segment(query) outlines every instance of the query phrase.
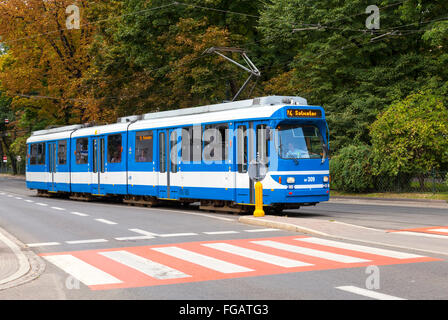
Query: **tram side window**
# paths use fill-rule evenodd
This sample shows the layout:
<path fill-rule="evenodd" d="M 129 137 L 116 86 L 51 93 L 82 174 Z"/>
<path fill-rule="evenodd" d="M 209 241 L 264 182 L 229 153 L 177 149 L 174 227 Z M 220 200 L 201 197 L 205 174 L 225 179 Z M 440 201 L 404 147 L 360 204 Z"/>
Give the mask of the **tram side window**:
<path fill-rule="evenodd" d="M 61 165 L 65 165 L 67 162 L 67 141 L 63 140 L 65 141 L 59 141 L 58 144 L 58 164 Z"/>
<path fill-rule="evenodd" d="M 181 147 L 182 161 L 185 162 L 198 162 L 202 160 L 202 129 L 200 125 L 192 127 L 184 128 L 182 130 L 181 142 L 182 141 Z"/>
<path fill-rule="evenodd" d="M 76 163 L 79 164 L 87 164 L 88 162 L 88 138 L 81 138 L 76 140 Z"/>
<path fill-rule="evenodd" d="M 30 147 L 30 165 L 44 165 L 45 163 L 45 143 L 39 143 L 37 144 L 32 144 Z"/>
<path fill-rule="evenodd" d="M 122 135 L 120 134 L 115 134 L 117 135 L 112 135 L 108 136 L 107 155 L 107 159 L 108 163 L 121 163 L 122 161 L 122 150 L 123 152 L 122 143 Z"/>
<path fill-rule="evenodd" d="M 143 163 L 144 162 L 153 162 L 153 131 L 144 131 L 142 132 L 137 132 L 136 134 L 135 149 L 135 161 Z"/>
<path fill-rule="evenodd" d="M 269 137 L 267 133 L 267 125 L 257 125 L 257 155 L 262 162 L 267 163 L 269 158 Z"/>
<path fill-rule="evenodd" d="M 228 147 L 229 143 L 228 134 L 228 124 L 220 124 L 216 125 L 206 125 L 204 135 L 204 160 L 220 161 L 224 161 L 228 159 Z"/>

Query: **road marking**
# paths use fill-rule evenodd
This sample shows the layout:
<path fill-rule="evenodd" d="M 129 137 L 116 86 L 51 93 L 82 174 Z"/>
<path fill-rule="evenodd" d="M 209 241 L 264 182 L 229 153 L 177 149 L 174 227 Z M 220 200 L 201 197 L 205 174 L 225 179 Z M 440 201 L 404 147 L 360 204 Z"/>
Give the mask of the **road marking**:
<path fill-rule="evenodd" d="M 203 232 L 204 234 L 211 235 L 229 234 L 236 234 L 240 232 L 234 231 L 216 231 L 214 232 Z"/>
<path fill-rule="evenodd" d="M 402 298 L 401 298 L 381 293 L 370 290 L 365 289 L 356 287 L 354 286 L 341 286 L 335 288 L 337 289 L 364 296 L 367 297 L 379 300 L 407 300 Z"/>
<path fill-rule="evenodd" d="M 399 231 L 401 232 L 392 232 L 389 234 L 402 235 L 407 235 L 425 237 L 435 238 L 444 239 L 448 239 L 447 235 L 441 235 L 429 233 L 417 232 L 403 231 Z"/>
<path fill-rule="evenodd" d="M 56 255 L 52 256 L 45 256 L 43 257 L 83 283 L 88 286 L 94 285 L 98 285 L 115 284 L 122 283 L 122 281 L 99 269 L 71 255 Z"/>
<path fill-rule="evenodd" d="M 348 243 L 339 242 L 335 241 L 318 238 L 299 238 L 294 240 L 296 240 L 305 242 L 333 247 L 355 251 L 384 256 L 399 259 L 405 259 L 420 258 L 423 256 L 389 250 L 376 248 L 374 247 L 370 247 Z"/>
<path fill-rule="evenodd" d="M 48 204 L 42 203 L 35 203 L 36 205 L 43 206 L 48 206 Z"/>
<path fill-rule="evenodd" d="M 437 228 L 433 229 L 429 229 L 429 231 L 437 232 L 446 233 L 448 234 L 448 229 L 444 228 Z"/>
<path fill-rule="evenodd" d="M 249 272 L 254 270 L 248 268 L 224 261 L 204 255 L 178 247 L 163 247 L 161 248 L 153 248 L 151 249 L 170 256 L 202 266 L 206 268 L 214 270 L 219 272 L 228 274 L 230 273 L 234 273 Z"/>
<path fill-rule="evenodd" d="M 145 258 L 126 251 L 111 251 L 109 252 L 100 252 L 99 254 L 136 270 L 156 279 L 174 279 L 190 277 L 191 276 L 177 270 Z"/>
<path fill-rule="evenodd" d="M 65 211 L 65 209 L 64 208 L 56 207 L 52 207 L 50 208 L 56 210 L 61 211 Z"/>
<path fill-rule="evenodd" d="M 194 236 L 199 234 L 195 233 L 174 233 L 172 234 L 159 234 L 156 236 L 163 237 L 172 237 L 189 236 Z"/>
<path fill-rule="evenodd" d="M 108 242 L 108 240 L 104 239 L 92 239 L 90 240 L 82 240 L 70 241 L 66 241 L 67 244 L 80 244 L 91 243 L 95 243 Z"/>
<path fill-rule="evenodd" d="M 6 195 L 11 198 L 14 196 L 10 195 Z"/>
<path fill-rule="evenodd" d="M 47 242 L 45 243 L 31 243 L 26 245 L 29 247 L 36 247 L 53 246 L 60 245 L 60 243 L 58 242 Z"/>
<path fill-rule="evenodd" d="M 70 214 L 71 214 L 84 217 L 88 216 L 90 215 L 82 213 L 76 212 L 70 212 Z"/>
<path fill-rule="evenodd" d="M 126 241 L 139 240 L 143 240 L 152 239 L 155 237 L 149 236 L 134 236 L 132 237 L 121 237 L 115 238 L 115 240 L 122 241 Z"/>
<path fill-rule="evenodd" d="M 299 267 L 304 266 L 311 266 L 312 264 L 307 263 L 282 257 L 253 250 L 241 247 L 226 243 L 212 243 L 210 244 L 202 244 L 204 246 L 218 250 L 237 255 L 249 258 L 255 260 L 287 268 Z"/>
<path fill-rule="evenodd" d="M 35 202 L 32 200 L 25 200 L 25 202 L 31 203 Z"/>
<path fill-rule="evenodd" d="M 22 199 L 21 197 L 15 197 L 15 199 L 19 200 L 23 200 Z"/>
<path fill-rule="evenodd" d="M 276 231 L 280 231 L 280 229 L 268 228 L 264 228 L 266 229 L 255 229 L 245 230 L 243 231 L 253 233 L 258 232 L 265 232 Z"/>
<path fill-rule="evenodd" d="M 260 241 L 252 241 L 252 243 L 273 248 L 282 250 L 311 256 L 343 263 L 362 263 L 370 261 L 368 260 L 362 259 L 354 257 L 323 251 L 302 247 L 297 246 L 269 240 L 264 240 Z"/>
<path fill-rule="evenodd" d="M 104 219 L 95 219 L 96 221 L 110 225 L 116 225 L 117 223 Z"/>
<path fill-rule="evenodd" d="M 136 233 L 141 234 L 145 236 L 155 238 L 153 237 L 157 236 L 157 234 L 149 232 L 144 230 L 138 229 L 128 229 L 128 230 Z"/>

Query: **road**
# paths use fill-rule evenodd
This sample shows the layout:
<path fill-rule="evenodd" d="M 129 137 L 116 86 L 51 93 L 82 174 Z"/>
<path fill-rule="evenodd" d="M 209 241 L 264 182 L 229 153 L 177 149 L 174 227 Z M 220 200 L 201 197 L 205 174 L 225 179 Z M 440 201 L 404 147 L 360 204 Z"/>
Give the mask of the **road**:
<path fill-rule="evenodd" d="M 448 271 L 447 256 L 415 250 L 409 250 L 340 240 L 242 224 L 235 215 L 202 212 L 194 209 L 168 208 L 143 208 L 104 202 L 86 202 L 37 197 L 34 191 L 26 190 L 23 179 L 0 178 L 0 226 L 29 247 L 45 264 L 45 271 L 36 279 L 28 283 L 0 292 L 0 299 L 56 299 L 185 300 L 341 300 L 390 299 L 448 299 Z M 287 212 L 288 215 L 340 221 L 380 229 L 405 229 L 447 225 L 447 209 L 331 203 Z"/>

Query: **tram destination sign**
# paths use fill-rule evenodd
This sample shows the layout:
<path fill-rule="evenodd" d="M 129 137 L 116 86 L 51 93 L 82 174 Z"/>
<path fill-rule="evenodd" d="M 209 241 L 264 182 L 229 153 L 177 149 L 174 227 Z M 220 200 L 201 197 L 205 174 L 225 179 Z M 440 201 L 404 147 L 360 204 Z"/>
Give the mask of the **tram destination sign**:
<path fill-rule="evenodd" d="M 321 110 L 309 109 L 288 109 L 287 112 L 287 117 L 290 118 L 320 118 L 322 117 L 322 113 Z"/>

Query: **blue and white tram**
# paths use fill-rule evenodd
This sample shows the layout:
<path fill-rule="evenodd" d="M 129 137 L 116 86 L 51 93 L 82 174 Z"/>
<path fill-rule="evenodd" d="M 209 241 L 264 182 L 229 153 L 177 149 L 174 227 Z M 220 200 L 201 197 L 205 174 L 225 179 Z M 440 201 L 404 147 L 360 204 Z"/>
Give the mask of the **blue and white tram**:
<path fill-rule="evenodd" d="M 268 209 L 278 210 L 316 204 L 329 199 L 329 162 L 328 155 L 329 137 L 324 108 L 315 106 L 309 106 L 304 98 L 272 96 L 242 101 L 121 118 L 117 124 L 101 126 L 91 126 L 79 125 L 34 132 L 27 142 L 27 153 L 26 180 L 28 188 L 37 190 L 41 194 L 65 194 L 76 198 L 83 197 L 109 196 L 120 197 L 129 202 L 153 204 L 165 200 L 175 200 L 183 203 L 200 202 L 203 209 L 230 211 L 249 211 L 255 202 L 254 181 L 248 176 L 249 165 L 256 159 L 263 161 L 267 166 L 268 172 L 262 181 L 264 206 Z"/>

